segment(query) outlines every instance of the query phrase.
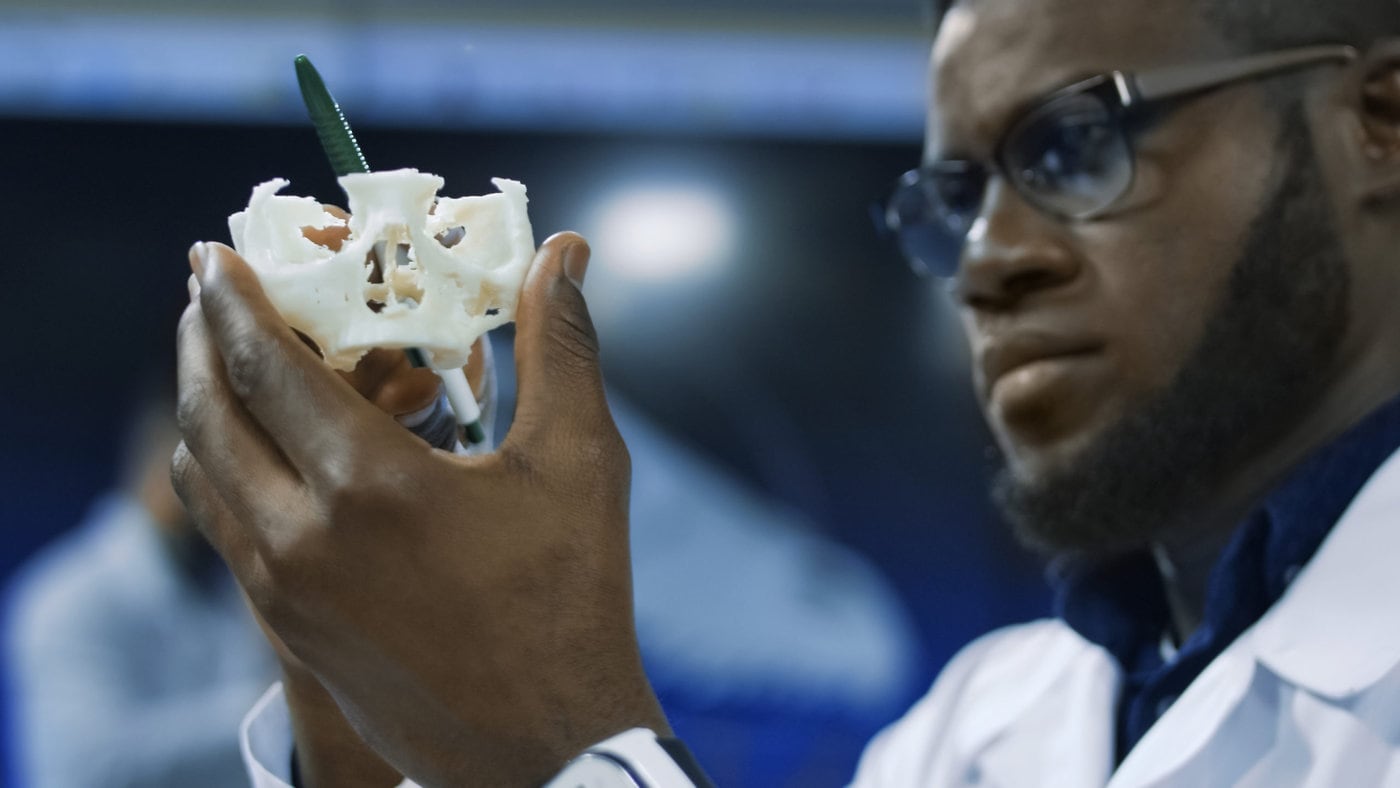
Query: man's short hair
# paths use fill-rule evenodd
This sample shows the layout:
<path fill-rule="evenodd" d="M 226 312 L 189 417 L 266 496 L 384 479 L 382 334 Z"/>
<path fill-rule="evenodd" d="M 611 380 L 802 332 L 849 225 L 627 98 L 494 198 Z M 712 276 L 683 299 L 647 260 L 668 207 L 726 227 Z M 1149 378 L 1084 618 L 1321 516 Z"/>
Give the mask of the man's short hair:
<path fill-rule="evenodd" d="M 1201 16 L 1244 52 L 1251 52 L 1322 43 L 1345 43 L 1365 49 L 1384 37 L 1400 36 L 1400 0 L 1190 0 Z M 925 0 L 934 31 L 948 10 L 957 2 L 976 2 L 976 0 Z"/>

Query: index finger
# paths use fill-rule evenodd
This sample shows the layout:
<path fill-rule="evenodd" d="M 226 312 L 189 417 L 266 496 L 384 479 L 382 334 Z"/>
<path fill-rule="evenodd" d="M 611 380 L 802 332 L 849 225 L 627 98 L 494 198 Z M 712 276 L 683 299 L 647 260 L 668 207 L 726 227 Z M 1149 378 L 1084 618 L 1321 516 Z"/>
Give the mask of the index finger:
<path fill-rule="evenodd" d="M 413 440 L 387 416 L 362 398 L 298 339 L 267 298 L 254 272 L 233 250 L 218 243 L 197 244 L 194 250 L 202 264 L 195 269 L 200 283 L 200 304 L 211 336 L 224 362 L 230 387 L 303 477 L 314 482 L 334 481 L 357 443 L 374 440 L 378 451 Z"/>

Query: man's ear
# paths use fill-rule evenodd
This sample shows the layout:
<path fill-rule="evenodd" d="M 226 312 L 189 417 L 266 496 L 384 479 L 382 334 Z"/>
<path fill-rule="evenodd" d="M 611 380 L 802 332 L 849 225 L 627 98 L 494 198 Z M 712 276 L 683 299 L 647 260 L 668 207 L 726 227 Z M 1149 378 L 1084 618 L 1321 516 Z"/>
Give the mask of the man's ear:
<path fill-rule="evenodd" d="M 1368 203 L 1393 199 L 1400 194 L 1400 38 L 1383 39 L 1373 45 L 1362 59 L 1358 117 L 1360 121 L 1361 151 L 1365 160 L 1365 173 L 1358 173 L 1362 200 Z"/>

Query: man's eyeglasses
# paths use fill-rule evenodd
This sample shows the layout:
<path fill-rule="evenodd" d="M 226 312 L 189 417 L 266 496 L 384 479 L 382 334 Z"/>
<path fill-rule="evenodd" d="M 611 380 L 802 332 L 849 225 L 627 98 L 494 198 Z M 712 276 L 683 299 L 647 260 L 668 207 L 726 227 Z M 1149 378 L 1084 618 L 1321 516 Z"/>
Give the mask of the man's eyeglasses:
<path fill-rule="evenodd" d="M 916 270 L 946 277 L 955 276 L 967 234 L 982 211 L 988 180 L 999 173 L 1028 203 L 1059 219 L 1082 221 L 1103 215 L 1130 191 L 1135 178 L 1134 130 L 1155 103 L 1187 97 L 1241 81 L 1327 63 L 1352 61 L 1359 55 L 1352 46 L 1324 44 L 1210 63 L 1170 67 L 1138 73 L 1116 71 L 1089 78 L 1051 94 L 1014 120 L 998 144 L 991 167 L 973 161 L 945 160 L 903 174 L 886 204 L 882 218 L 885 228 L 897 237 L 901 250 Z"/>

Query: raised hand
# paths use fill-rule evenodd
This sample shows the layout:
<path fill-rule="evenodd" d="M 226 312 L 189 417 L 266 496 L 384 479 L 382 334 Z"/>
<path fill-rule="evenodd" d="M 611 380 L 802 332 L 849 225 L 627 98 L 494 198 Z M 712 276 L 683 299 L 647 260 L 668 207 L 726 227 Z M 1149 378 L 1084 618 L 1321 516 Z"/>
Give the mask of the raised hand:
<path fill-rule="evenodd" d="M 642 671 L 632 618 L 627 526 L 629 460 L 607 408 L 598 365 L 598 345 L 579 286 L 589 257 L 580 237 L 566 233 L 543 245 L 527 278 L 518 313 L 517 354 L 519 401 L 514 428 L 497 453 L 464 458 L 426 447 L 319 361 L 274 312 L 248 266 L 225 246 L 197 246 L 199 295 L 182 320 L 180 332 L 181 426 L 185 437 L 172 471 L 183 500 L 232 569 L 270 628 L 329 691 L 354 727 L 394 768 L 427 785 L 499 785 L 540 783 L 586 746 L 629 727 L 644 726 L 665 734 L 668 727 Z"/>

